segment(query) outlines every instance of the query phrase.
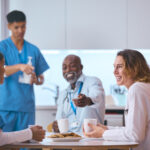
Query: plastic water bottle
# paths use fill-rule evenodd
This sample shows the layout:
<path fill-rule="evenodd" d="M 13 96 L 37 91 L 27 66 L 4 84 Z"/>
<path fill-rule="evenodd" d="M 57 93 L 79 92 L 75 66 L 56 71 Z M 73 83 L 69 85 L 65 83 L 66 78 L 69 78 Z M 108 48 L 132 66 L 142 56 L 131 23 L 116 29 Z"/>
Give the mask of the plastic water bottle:
<path fill-rule="evenodd" d="M 31 80 L 31 74 L 27 74 L 24 72 L 22 76 L 19 77 L 19 82 L 22 83 L 26 84 L 30 84 Z M 30 55 L 28 58 L 28 63 L 27 64 L 32 66 L 32 57 Z"/>

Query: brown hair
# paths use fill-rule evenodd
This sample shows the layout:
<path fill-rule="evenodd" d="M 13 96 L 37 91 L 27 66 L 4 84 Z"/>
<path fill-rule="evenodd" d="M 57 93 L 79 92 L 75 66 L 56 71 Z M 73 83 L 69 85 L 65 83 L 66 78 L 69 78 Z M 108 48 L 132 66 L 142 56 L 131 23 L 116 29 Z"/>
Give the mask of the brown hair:
<path fill-rule="evenodd" d="M 126 49 L 117 53 L 117 56 L 122 56 L 125 62 L 125 70 L 130 77 L 135 81 L 143 82 L 148 83 L 150 83 L 150 69 L 143 55 L 138 51 L 136 50 Z"/>

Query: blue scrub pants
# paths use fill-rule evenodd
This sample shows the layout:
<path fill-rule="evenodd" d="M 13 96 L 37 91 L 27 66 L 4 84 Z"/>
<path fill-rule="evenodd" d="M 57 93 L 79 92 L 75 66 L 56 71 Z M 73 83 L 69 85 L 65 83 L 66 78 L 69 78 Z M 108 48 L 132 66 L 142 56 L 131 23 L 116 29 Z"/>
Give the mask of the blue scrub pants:
<path fill-rule="evenodd" d="M 22 130 L 29 127 L 27 126 L 30 125 L 34 125 L 35 123 L 35 112 L 23 112 L 7 111 L 0 111 L 0 118 L 1 118 L 3 122 L 3 126 L 0 126 L 0 127 L 3 131 L 4 132 L 17 131 Z"/>

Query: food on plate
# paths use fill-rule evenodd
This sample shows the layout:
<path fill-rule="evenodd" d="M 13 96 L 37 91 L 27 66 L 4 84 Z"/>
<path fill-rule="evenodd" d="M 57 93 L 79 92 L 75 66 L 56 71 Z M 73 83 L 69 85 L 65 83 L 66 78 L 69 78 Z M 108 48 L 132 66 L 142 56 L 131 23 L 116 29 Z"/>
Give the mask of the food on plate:
<path fill-rule="evenodd" d="M 48 132 L 52 132 L 52 129 L 53 123 L 50 123 L 47 127 Z"/>
<path fill-rule="evenodd" d="M 71 132 L 72 133 L 61 133 L 53 134 L 47 137 L 50 138 L 71 138 L 74 137 L 72 138 L 77 137 L 81 137 L 81 136 L 75 133 Z"/>

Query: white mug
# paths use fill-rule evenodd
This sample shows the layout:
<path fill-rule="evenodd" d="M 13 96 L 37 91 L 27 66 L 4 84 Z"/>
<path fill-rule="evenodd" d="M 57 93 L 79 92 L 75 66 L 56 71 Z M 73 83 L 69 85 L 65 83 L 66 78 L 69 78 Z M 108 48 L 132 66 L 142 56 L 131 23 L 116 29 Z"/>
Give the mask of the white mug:
<path fill-rule="evenodd" d="M 97 125 L 97 119 L 84 119 L 84 130 L 85 132 L 89 132 L 93 130 L 88 126 L 88 123 L 95 125 Z"/>
<path fill-rule="evenodd" d="M 69 129 L 69 124 L 68 119 L 61 119 L 56 122 L 58 122 L 58 126 L 60 133 L 67 133 Z"/>

